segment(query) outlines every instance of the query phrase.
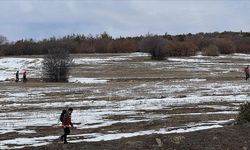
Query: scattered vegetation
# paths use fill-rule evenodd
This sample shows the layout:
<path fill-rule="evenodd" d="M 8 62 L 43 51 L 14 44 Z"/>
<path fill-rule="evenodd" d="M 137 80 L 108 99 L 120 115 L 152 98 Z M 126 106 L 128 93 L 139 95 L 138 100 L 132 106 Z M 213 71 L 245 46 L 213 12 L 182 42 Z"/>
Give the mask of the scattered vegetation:
<path fill-rule="evenodd" d="M 234 53 L 236 52 L 236 48 L 232 41 L 232 40 L 224 38 L 218 38 L 220 39 L 216 39 L 215 42 L 216 46 L 217 46 L 220 53 L 223 54 L 229 54 Z"/>
<path fill-rule="evenodd" d="M 250 53 L 250 33 L 246 32 L 230 32 L 226 31 L 221 33 L 217 32 L 209 33 L 203 33 L 191 34 L 171 35 L 167 34 L 161 35 L 152 35 L 148 34 L 144 36 L 128 37 L 124 37 L 114 38 L 105 32 L 101 34 L 94 36 L 90 34 L 88 35 L 68 35 L 61 38 L 57 38 L 53 37 L 48 39 L 44 39 L 39 41 L 36 41 L 32 39 L 25 39 L 19 40 L 15 42 L 8 42 L 7 38 L 1 35 L 0 36 L 0 55 L 34 55 L 47 54 L 49 49 L 60 49 L 64 51 L 69 51 L 69 53 L 115 53 L 138 52 L 148 52 L 152 54 L 152 59 L 161 60 L 168 56 L 189 56 L 193 55 L 198 51 L 203 51 L 207 55 L 211 56 L 215 56 L 219 54 L 229 54 L 237 52 L 242 53 Z"/>
<path fill-rule="evenodd" d="M 240 108 L 239 113 L 236 119 L 236 120 L 238 124 L 242 124 L 248 122 L 250 122 L 250 102 L 245 102 L 244 104 L 240 105 Z"/>
<path fill-rule="evenodd" d="M 184 42 L 176 41 L 171 41 L 173 42 L 169 43 L 167 50 L 167 56 L 177 57 L 178 56 L 190 56 L 195 55 L 196 50 L 197 52 L 197 47 L 193 42 L 189 41 L 182 41 Z"/>
<path fill-rule="evenodd" d="M 164 38 L 157 36 L 149 35 L 141 41 L 140 46 L 140 50 L 144 52 L 150 53 L 152 58 L 152 59 L 159 60 L 163 60 L 167 55 L 167 44 L 168 42 L 163 39 Z"/>
<path fill-rule="evenodd" d="M 203 51 L 203 55 L 210 56 L 218 56 L 220 53 L 218 47 L 214 44 L 212 44 L 207 47 L 203 48 L 202 53 Z"/>
<path fill-rule="evenodd" d="M 58 49 L 52 49 L 51 51 L 50 49 L 47 55 L 46 54 L 42 62 L 42 71 L 44 80 L 48 81 L 59 82 L 66 82 L 68 81 L 68 77 L 71 64 L 72 66 L 73 61 L 68 52 L 69 51 Z"/>

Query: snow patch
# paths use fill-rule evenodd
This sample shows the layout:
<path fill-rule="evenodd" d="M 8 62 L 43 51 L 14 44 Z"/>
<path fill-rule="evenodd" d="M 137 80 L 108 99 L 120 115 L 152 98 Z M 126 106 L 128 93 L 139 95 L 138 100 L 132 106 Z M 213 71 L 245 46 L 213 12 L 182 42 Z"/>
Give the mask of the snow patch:
<path fill-rule="evenodd" d="M 18 138 L 6 140 L 0 141 L 0 150 L 1 148 L 6 149 L 14 149 L 23 148 L 28 146 L 29 147 L 34 147 L 46 145 L 52 143 L 50 142 L 58 138 L 58 136 L 45 136 L 47 137 L 43 137 L 27 138 Z M 14 146 L 11 146 L 12 145 Z M 17 146 L 18 145 L 20 146 Z"/>
<path fill-rule="evenodd" d="M 19 130 L 21 131 L 16 131 L 20 134 L 27 134 L 36 133 L 36 131 L 32 130 Z"/>
<path fill-rule="evenodd" d="M 0 81 L 10 80 L 15 78 L 15 72 L 19 70 L 21 74 L 25 69 L 27 71 L 27 75 L 30 77 L 36 77 L 41 75 L 41 64 L 42 58 L 21 58 L 7 57 L 3 57 L 1 58 L 0 59 Z"/>
<path fill-rule="evenodd" d="M 186 59 L 182 58 L 168 58 L 168 61 L 182 62 L 187 62 L 194 63 L 198 62 L 196 63 L 209 62 L 211 61 L 201 59 L 197 59 L 185 58 Z"/>
<path fill-rule="evenodd" d="M 127 138 L 131 137 L 147 135 L 156 134 L 163 134 L 182 133 L 193 132 L 197 131 L 210 129 L 223 127 L 222 123 L 223 124 L 227 123 L 232 121 L 232 119 L 228 120 L 225 120 L 213 121 L 206 123 L 200 123 L 196 124 L 177 127 L 159 128 L 161 129 L 155 130 L 151 130 L 141 131 L 126 133 L 113 133 L 109 134 L 95 133 L 72 135 L 67 136 L 72 140 L 68 140 L 72 143 L 87 142 L 89 142 L 108 141 L 113 140 L 117 140 L 123 138 Z M 18 138 L 7 140 L 0 141 L 0 148 L 4 148 L 7 149 L 12 148 L 16 148 L 10 146 L 13 145 L 15 146 L 18 145 L 30 147 L 46 145 L 51 143 L 54 140 L 58 139 L 58 136 L 48 136 L 44 137 L 26 138 Z M 84 137 L 83 139 L 79 139 L 80 137 Z M 76 139 L 71 139 L 73 138 L 78 138 Z"/>
<path fill-rule="evenodd" d="M 194 82 L 204 82 L 208 80 L 204 79 L 201 79 L 198 78 L 194 79 L 189 79 L 189 81 Z"/>
<path fill-rule="evenodd" d="M 74 77 L 70 77 L 69 80 L 69 82 L 79 83 L 94 84 L 103 83 L 101 84 L 106 83 L 110 80 L 99 79 L 95 78 L 83 78 L 77 77 L 79 78 Z"/>

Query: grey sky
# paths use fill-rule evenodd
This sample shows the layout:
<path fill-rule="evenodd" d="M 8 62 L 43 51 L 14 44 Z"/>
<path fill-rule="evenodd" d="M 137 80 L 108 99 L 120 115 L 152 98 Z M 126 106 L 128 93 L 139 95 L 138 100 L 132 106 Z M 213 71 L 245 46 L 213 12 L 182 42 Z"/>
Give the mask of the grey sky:
<path fill-rule="evenodd" d="M 147 33 L 163 34 L 166 32 L 172 34 L 206 32 L 220 31 L 250 31 L 250 2 L 246 0 L 171 0 L 91 0 L 18 0 L 0 0 L 0 34 L 4 35 L 10 40 L 15 40 L 25 38 L 32 38 L 37 40 L 54 36 L 59 37 L 69 34 L 98 34 L 105 31 L 114 37 L 143 35 Z"/>

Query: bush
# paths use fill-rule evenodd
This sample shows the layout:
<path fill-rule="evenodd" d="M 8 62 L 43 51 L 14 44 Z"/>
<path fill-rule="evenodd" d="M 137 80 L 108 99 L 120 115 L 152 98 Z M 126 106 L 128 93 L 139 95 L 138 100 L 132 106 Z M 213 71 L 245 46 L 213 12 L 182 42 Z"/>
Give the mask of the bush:
<path fill-rule="evenodd" d="M 68 81 L 68 77 L 71 64 L 72 66 L 73 61 L 68 52 L 68 51 L 60 49 L 51 49 L 53 50 L 49 50 L 48 54 L 45 56 L 42 62 L 42 68 L 43 78 L 46 80 L 54 82 L 66 82 Z"/>
<path fill-rule="evenodd" d="M 236 48 L 234 44 L 230 39 L 221 38 L 216 40 L 216 45 L 218 48 L 221 54 L 229 54 L 234 53 L 236 52 Z"/>
<path fill-rule="evenodd" d="M 250 51 L 250 43 L 241 43 L 237 45 L 237 49 L 236 52 L 239 53 L 248 53 L 249 55 Z"/>
<path fill-rule="evenodd" d="M 196 46 L 191 42 L 186 41 L 182 42 L 177 41 L 173 41 L 167 45 L 167 56 L 177 57 L 184 56 L 191 56 L 195 55 L 196 49 L 197 51 L 197 46 Z"/>
<path fill-rule="evenodd" d="M 94 53 L 95 51 L 94 46 L 93 46 L 89 43 L 82 42 L 76 50 L 77 53 Z"/>
<path fill-rule="evenodd" d="M 167 41 L 162 38 L 157 36 L 152 36 L 150 35 L 148 36 L 144 39 L 141 41 L 140 46 L 141 51 L 146 52 L 151 54 L 151 58 L 155 60 L 162 60 L 167 56 L 166 51 L 166 49 Z"/>
<path fill-rule="evenodd" d="M 210 45 L 212 44 L 212 39 L 206 38 L 200 38 L 194 42 L 196 43 L 196 44 L 199 50 L 200 51 L 201 51 L 205 48 L 206 48 Z"/>
<path fill-rule="evenodd" d="M 236 47 L 236 52 L 239 53 L 250 53 L 250 39 L 248 36 L 247 38 L 245 37 L 246 38 L 241 37 L 237 38 L 236 40 L 234 40 Z"/>
<path fill-rule="evenodd" d="M 203 54 L 207 56 L 219 56 L 220 53 L 217 46 L 213 44 L 211 45 L 210 45 L 207 47 L 202 49 Z"/>
<path fill-rule="evenodd" d="M 240 124 L 248 122 L 250 122 L 250 103 L 248 102 L 245 103 L 241 105 L 240 106 L 239 114 L 238 115 L 236 119 L 237 123 Z"/>

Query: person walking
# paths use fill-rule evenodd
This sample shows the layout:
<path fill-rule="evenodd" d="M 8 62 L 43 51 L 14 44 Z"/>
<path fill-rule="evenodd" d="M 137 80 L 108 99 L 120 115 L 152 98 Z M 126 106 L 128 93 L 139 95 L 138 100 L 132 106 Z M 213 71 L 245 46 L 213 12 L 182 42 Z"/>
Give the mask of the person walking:
<path fill-rule="evenodd" d="M 16 80 L 14 81 L 18 82 L 19 80 L 19 71 L 17 71 L 16 74 Z"/>
<path fill-rule="evenodd" d="M 67 135 L 71 134 L 70 133 L 70 126 L 73 127 L 73 123 L 71 121 L 71 115 L 73 111 L 73 108 L 69 108 L 67 111 L 63 110 L 62 115 L 61 113 L 60 119 L 62 123 L 62 128 L 63 126 L 64 133 L 60 138 L 61 141 L 64 141 L 64 145 L 65 144 L 69 143 L 67 141 Z"/>
<path fill-rule="evenodd" d="M 23 82 L 26 82 L 27 81 L 26 72 L 25 70 L 23 73 Z"/>
<path fill-rule="evenodd" d="M 244 79 L 248 80 L 250 72 L 249 67 L 248 65 L 244 70 L 246 78 Z"/>

